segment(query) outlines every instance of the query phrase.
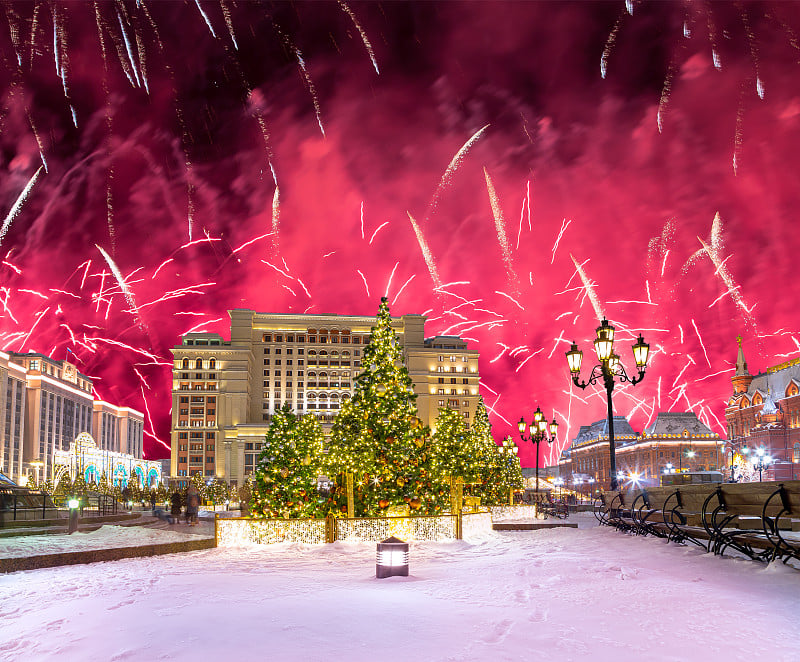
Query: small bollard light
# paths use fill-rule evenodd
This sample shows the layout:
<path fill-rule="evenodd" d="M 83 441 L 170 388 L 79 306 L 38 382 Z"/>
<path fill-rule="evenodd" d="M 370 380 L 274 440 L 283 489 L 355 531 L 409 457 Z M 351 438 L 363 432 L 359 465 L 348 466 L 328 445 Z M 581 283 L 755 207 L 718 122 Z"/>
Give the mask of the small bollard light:
<path fill-rule="evenodd" d="M 70 510 L 69 516 L 68 529 L 68 534 L 75 532 L 78 528 L 78 520 L 80 501 L 77 499 L 73 498 L 68 500 L 68 506 Z"/>
<path fill-rule="evenodd" d="M 391 537 L 381 542 L 377 543 L 376 578 L 384 578 L 394 576 L 408 576 L 409 572 L 409 545 L 395 537 Z"/>

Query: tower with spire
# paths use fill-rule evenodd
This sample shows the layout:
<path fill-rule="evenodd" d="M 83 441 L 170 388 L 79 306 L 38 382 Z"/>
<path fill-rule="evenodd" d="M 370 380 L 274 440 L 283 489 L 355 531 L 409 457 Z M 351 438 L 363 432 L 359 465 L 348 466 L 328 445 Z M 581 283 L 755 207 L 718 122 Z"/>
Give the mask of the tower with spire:
<path fill-rule="evenodd" d="M 746 393 L 754 377 L 748 371 L 742 347 L 742 335 L 737 336 L 738 350 L 735 373 L 732 380 L 734 395 Z"/>

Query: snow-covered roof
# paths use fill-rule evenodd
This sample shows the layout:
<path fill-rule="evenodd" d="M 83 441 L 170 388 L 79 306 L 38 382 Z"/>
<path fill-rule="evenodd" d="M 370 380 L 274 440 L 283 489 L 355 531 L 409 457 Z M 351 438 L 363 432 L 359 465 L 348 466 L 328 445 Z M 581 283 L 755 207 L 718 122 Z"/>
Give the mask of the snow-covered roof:
<path fill-rule="evenodd" d="M 800 384 L 800 363 L 794 365 L 790 365 L 778 370 L 769 370 L 754 377 L 748 388 L 748 395 L 757 391 L 764 393 L 771 393 L 774 399 L 780 400 L 784 398 L 787 388 L 792 380 Z"/>
<path fill-rule="evenodd" d="M 691 412 L 662 412 L 657 415 L 656 420 L 643 432 L 649 436 L 656 436 L 682 434 L 685 430 L 691 436 L 712 434 L 712 430 L 700 421 L 695 413 Z"/>
<path fill-rule="evenodd" d="M 605 418 L 588 425 L 583 425 L 570 446 L 579 446 L 585 444 L 603 437 L 608 437 L 608 422 Z M 613 420 L 614 422 L 614 428 L 615 440 L 627 436 L 634 436 L 637 434 L 630 425 L 626 418 L 622 416 L 615 416 Z"/>

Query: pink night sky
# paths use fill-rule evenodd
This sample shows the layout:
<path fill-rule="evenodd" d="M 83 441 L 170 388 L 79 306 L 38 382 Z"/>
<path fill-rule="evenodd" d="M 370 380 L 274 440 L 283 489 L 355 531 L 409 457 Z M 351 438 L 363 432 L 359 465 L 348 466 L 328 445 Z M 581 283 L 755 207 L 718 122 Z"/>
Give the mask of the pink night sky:
<path fill-rule="evenodd" d="M 622 361 L 632 367 L 631 345 L 640 330 L 652 346 L 651 367 L 641 385 L 615 391 L 615 411 L 640 431 L 660 411 L 692 411 L 721 434 L 739 333 L 752 372 L 797 356 L 800 333 L 795 295 L 800 122 L 800 6 L 794 3 L 504 2 L 353 3 L 131 2 L 102 3 L 3 2 L 0 19 L 0 347 L 10 351 L 36 351 L 73 362 L 94 380 L 98 397 L 146 411 L 146 454 L 152 458 L 168 456 L 171 348 L 190 329 L 229 334 L 227 309 L 242 307 L 268 312 L 375 314 L 381 296 L 388 295 L 393 314 L 426 313 L 426 334 L 459 334 L 481 353 L 481 387 L 498 440 L 538 406 L 561 422 L 558 444 L 543 451 L 542 462 L 553 459 L 583 425 L 605 416 L 605 392 L 572 388 L 563 354 L 573 339 L 587 352 L 602 314 L 617 326 Z M 530 446 L 522 448 L 523 467 L 535 463 Z"/>

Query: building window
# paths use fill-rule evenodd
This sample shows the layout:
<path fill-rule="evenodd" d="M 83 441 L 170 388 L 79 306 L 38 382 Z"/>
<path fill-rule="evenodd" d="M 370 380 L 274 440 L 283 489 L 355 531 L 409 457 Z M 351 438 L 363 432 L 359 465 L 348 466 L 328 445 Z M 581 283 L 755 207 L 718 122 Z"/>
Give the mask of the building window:
<path fill-rule="evenodd" d="M 800 442 L 796 442 L 793 447 L 793 462 L 796 463 L 800 463 Z"/>

